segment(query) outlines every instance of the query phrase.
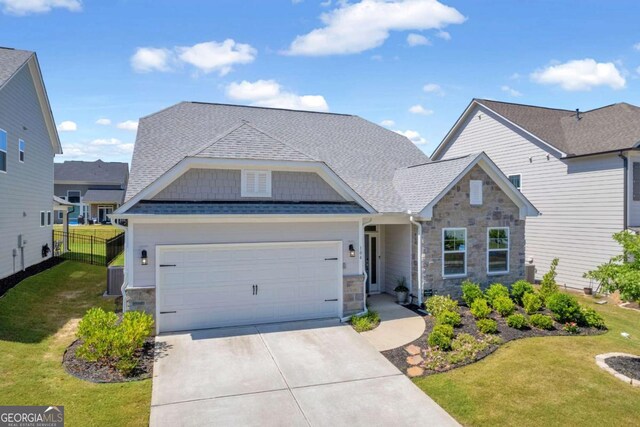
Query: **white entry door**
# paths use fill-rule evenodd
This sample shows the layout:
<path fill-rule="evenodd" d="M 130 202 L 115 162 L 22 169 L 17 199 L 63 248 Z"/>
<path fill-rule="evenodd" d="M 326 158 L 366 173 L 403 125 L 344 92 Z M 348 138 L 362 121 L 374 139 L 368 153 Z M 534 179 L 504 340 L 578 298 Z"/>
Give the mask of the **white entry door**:
<path fill-rule="evenodd" d="M 287 242 L 283 243 L 259 243 L 157 246 L 157 281 L 156 296 L 158 331 L 163 332 L 276 322 L 340 316 L 342 300 L 342 242 Z"/>

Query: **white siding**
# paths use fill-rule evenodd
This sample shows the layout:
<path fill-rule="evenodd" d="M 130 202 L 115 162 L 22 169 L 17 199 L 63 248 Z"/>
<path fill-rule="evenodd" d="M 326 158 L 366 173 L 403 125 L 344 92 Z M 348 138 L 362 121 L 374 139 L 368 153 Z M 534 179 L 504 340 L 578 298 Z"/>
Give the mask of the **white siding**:
<path fill-rule="evenodd" d="M 386 225 L 378 227 L 382 227 L 384 231 L 384 248 L 382 252 L 385 261 L 384 278 L 384 286 L 382 292 L 393 293 L 398 279 L 404 276 L 407 282 L 407 286 L 410 287 L 411 279 L 411 231 L 409 225 Z"/>
<path fill-rule="evenodd" d="M 24 248 L 24 264 L 25 268 L 45 260 L 41 254 L 42 245 L 52 246 L 52 226 L 40 227 L 40 211 L 52 211 L 54 153 L 32 78 L 28 67 L 24 67 L 0 90 L 0 127 L 7 132 L 7 174 L 0 172 L 0 279 L 21 270 L 21 254 L 17 246 L 18 235 L 22 234 L 27 243 Z M 26 142 L 25 163 L 20 163 L 18 159 L 18 139 L 22 139 Z M 17 257 L 13 257 L 13 249 L 17 249 Z"/>
<path fill-rule="evenodd" d="M 358 257 L 350 257 L 348 251 L 349 244 L 353 244 L 358 251 L 359 223 L 354 221 L 349 222 L 281 223 L 274 223 L 262 222 L 258 223 L 186 224 L 143 224 L 135 223 L 132 242 L 133 254 L 133 282 L 128 286 L 144 287 L 155 286 L 155 245 L 172 244 L 239 243 L 302 241 L 335 241 L 339 240 L 343 242 L 343 275 L 352 275 L 359 274 L 359 262 Z M 143 249 L 147 250 L 149 260 L 148 265 L 144 266 L 140 264 L 140 254 Z"/>
<path fill-rule="evenodd" d="M 440 158 L 449 158 L 484 151 L 506 175 L 522 174 L 522 192 L 536 207 L 542 215 L 536 218 L 526 218 L 526 259 L 532 257 L 537 268 L 537 278 L 541 278 L 554 257 L 560 258 L 558 270 L 558 281 L 570 287 L 580 288 L 590 283 L 582 277 L 583 273 L 606 261 L 620 250 L 610 236 L 624 228 L 624 176 L 623 161 L 615 154 L 594 156 L 570 160 L 561 160 L 541 144 L 484 109 L 477 108 L 458 132 Z M 478 112 L 483 116 L 479 121 Z"/>

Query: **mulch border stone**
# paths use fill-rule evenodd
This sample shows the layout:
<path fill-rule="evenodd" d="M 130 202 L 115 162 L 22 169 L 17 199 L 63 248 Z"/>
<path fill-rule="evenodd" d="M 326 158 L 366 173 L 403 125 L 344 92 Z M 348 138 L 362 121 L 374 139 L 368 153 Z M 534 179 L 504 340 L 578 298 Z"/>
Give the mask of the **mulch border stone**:
<path fill-rule="evenodd" d="M 620 380 L 625 382 L 635 387 L 640 387 L 640 379 L 632 378 L 618 371 L 608 364 L 608 359 L 615 358 L 623 358 L 640 359 L 640 356 L 625 353 L 614 352 L 610 353 L 600 354 L 595 356 L 596 364 L 600 367 L 614 376 Z"/>

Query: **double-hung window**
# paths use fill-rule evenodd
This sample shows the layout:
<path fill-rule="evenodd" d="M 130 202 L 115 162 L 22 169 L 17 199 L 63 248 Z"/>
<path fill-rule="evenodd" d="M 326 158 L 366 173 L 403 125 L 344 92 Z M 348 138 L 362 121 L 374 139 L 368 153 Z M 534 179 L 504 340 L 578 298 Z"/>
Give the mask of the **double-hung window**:
<path fill-rule="evenodd" d="M 522 175 L 520 174 L 514 174 L 508 176 L 509 181 L 519 190 L 521 190 L 522 179 Z"/>
<path fill-rule="evenodd" d="M 25 159 L 25 152 L 26 144 L 24 140 L 20 139 L 19 139 L 18 143 L 19 153 L 19 162 L 24 163 Z"/>
<path fill-rule="evenodd" d="M 467 260 L 466 253 L 467 247 L 466 243 L 467 237 L 467 230 L 464 228 L 445 228 L 443 231 L 442 240 L 443 260 L 442 273 L 443 277 L 461 277 L 466 275 Z"/>
<path fill-rule="evenodd" d="M 487 271 L 491 274 L 509 273 L 509 247 L 510 245 L 509 228 L 503 227 L 496 228 L 488 228 L 487 259 Z"/>
<path fill-rule="evenodd" d="M 7 172 L 7 134 L 5 130 L 0 129 L 0 172 Z"/>

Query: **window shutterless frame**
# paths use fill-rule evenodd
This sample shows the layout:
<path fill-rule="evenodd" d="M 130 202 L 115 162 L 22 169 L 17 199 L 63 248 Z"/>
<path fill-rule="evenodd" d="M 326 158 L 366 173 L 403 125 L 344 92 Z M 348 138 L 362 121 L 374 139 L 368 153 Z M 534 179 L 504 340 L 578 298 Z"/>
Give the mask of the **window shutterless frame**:
<path fill-rule="evenodd" d="M 20 139 L 18 140 L 19 156 L 19 162 L 24 163 L 25 159 L 25 152 L 26 144 L 24 140 Z"/>
<path fill-rule="evenodd" d="M 40 211 L 40 227 L 44 227 L 46 223 L 46 212 L 44 211 Z"/>
<path fill-rule="evenodd" d="M 442 242 L 441 246 L 442 250 L 442 278 L 458 278 L 467 276 L 467 228 L 442 228 Z M 462 254 L 463 258 L 463 273 L 446 273 L 446 260 L 447 256 L 452 254 Z"/>
<path fill-rule="evenodd" d="M 8 158 L 7 159 L 8 150 L 7 133 L 4 129 L 0 129 L 0 173 L 7 173 L 7 168 Z"/>
<path fill-rule="evenodd" d="M 511 174 L 507 176 L 509 180 L 518 190 L 522 191 L 522 174 L 517 173 L 519 174 Z"/>
<path fill-rule="evenodd" d="M 487 274 L 492 275 L 509 274 L 510 254 L 510 231 L 509 227 L 491 227 L 487 229 L 487 262 L 486 266 L 487 270 Z M 505 265 L 505 269 L 491 271 L 491 254 L 502 254 L 506 255 Z M 498 232 L 492 237 L 492 231 Z"/>

